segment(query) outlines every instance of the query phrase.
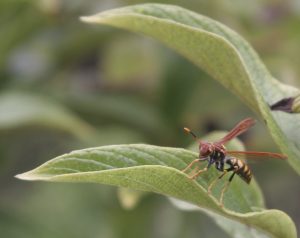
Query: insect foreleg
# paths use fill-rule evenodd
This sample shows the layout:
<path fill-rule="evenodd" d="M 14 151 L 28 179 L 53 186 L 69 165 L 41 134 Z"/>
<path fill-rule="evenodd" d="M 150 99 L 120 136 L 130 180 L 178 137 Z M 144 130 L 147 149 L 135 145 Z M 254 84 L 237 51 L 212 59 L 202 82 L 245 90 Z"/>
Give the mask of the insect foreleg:
<path fill-rule="evenodd" d="M 188 177 L 191 179 L 195 179 L 202 173 L 208 170 L 208 167 L 203 168 L 205 169 L 199 170 L 195 175 Z"/>
<path fill-rule="evenodd" d="M 208 159 L 206 158 L 201 158 L 203 159 L 198 158 L 198 159 L 193 160 L 186 168 L 181 171 L 184 173 L 194 165 L 195 163 L 205 161 Z"/>

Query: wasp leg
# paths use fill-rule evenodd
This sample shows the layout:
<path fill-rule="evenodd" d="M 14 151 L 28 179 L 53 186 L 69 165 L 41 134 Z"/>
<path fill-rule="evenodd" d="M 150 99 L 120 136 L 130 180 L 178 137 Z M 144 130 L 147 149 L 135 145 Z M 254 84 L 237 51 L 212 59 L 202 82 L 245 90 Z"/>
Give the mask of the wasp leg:
<path fill-rule="evenodd" d="M 191 179 L 195 179 L 202 173 L 208 170 L 208 169 L 206 166 L 204 169 L 200 170 L 195 174 L 189 177 Z"/>
<path fill-rule="evenodd" d="M 196 163 L 199 162 L 207 160 L 205 159 L 207 158 L 203 159 L 198 158 L 198 159 L 193 160 L 186 168 L 181 171 L 184 173 Z"/>
<path fill-rule="evenodd" d="M 199 165 L 196 165 L 193 170 L 189 173 L 189 177 L 190 177 L 198 172 L 201 168 L 200 169 Z"/>
<path fill-rule="evenodd" d="M 224 194 L 227 190 L 233 178 L 236 173 L 237 172 L 233 172 L 233 173 L 229 179 L 229 182 L 228 180 L 225 186 L 224 186 L 221 192 L 220 201 L 219 199 L 220 205 L 221 207 L 225 207 L 224 206 L 223 200 Z"/>
<path fill-rule="evenodd" d="M 229 172 L 235 170 L 235 169 L 234 167 L 230 167 L 232 168 L 224 169 L 224 171 L 221 175 L 211 182 L 211 183 L 208 188 L 208 194 L 211 194 L 212 187 L 214 186 L 216 182 Z"/>
<path fill-rule="evenodd" d="M 223 170 L 225 171 L 218 177 L 214 180 L 212 181 L 207 190 L 208 194 L 211 194 L 212 187 L 216 184 L 216 182 L 224 176 L 228 171 L 227 170 Z"/>

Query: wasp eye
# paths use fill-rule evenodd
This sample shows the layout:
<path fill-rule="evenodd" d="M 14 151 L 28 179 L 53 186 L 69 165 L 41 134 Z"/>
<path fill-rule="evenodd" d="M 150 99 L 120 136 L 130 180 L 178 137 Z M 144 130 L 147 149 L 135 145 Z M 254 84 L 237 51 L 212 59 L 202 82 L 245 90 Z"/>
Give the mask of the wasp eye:
<path fill-rule="evenodd" d="M 209 156 L 211 153 L 208 148 L 203 148 L 200 150 L 200 154 L 203 156 Z"/>

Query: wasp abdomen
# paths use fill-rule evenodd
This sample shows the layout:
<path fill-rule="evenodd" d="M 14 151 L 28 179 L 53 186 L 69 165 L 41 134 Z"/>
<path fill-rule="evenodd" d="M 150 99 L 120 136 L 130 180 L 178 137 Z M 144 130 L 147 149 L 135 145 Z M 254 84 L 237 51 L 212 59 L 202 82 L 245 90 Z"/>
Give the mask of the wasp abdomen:
<path fill-rule="evenodd" d="M 243 161 L 239 159 L 235 158 L 229 158 L 227 161 L 227 163 L 231 165 L 234 169 L 235 168 L 234 170 L 236 173 L 238 175 L 246 182 L 249 184 L 252 178 L 252 173 L 248 165 Z"/>

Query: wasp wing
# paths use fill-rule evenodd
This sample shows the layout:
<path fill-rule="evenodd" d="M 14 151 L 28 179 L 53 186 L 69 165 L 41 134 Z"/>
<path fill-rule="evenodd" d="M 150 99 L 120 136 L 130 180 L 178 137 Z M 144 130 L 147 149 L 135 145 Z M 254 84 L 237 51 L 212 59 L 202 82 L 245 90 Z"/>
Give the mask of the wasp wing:
<path fill-rule="evenodd" d="M 258 160 L 264 159 L 262 160 L 271 159 L 275 159 L 286 160 L 287 158 L 288 157 L 282 154 L 269 152 L 247 151 L 228 151 L 225 153 L 229 156 L 235 157 L 243 159 Z"/>
<path fill-rule="evenodd" d="M 221 139 L 214 143 L 221 144 L 223 144 L 227 142 L 241 134 L 248 130 L 249 128 L 253 126 L 256 122 L 253 118 L 246 118 L 235 126 L 232 130 Z"/>

